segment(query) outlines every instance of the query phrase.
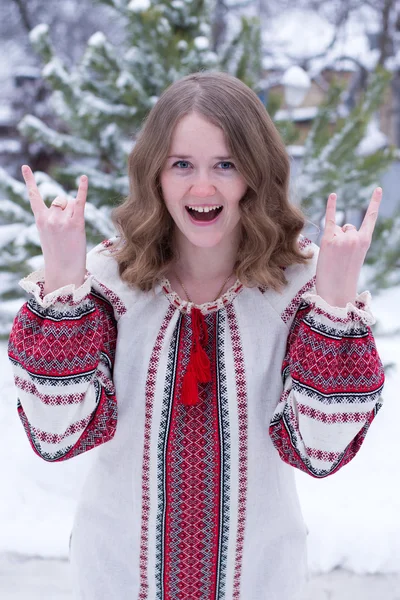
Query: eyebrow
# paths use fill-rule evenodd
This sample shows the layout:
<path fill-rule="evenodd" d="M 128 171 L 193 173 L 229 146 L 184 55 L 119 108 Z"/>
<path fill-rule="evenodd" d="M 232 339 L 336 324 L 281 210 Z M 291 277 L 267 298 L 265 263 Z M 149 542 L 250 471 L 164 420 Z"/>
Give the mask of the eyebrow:
<path fill-rule="evenodd" d="M 188 159 L 192 159 L 193 157 L 189 155 L 178 154 L 174 154 L 167 157 L 168 159 L 173 158 Z M 230 160 L 233 158 L 230 156 L 214 156 L 216 157 L 211 157 L 213 161 L 214 160 Z"/>

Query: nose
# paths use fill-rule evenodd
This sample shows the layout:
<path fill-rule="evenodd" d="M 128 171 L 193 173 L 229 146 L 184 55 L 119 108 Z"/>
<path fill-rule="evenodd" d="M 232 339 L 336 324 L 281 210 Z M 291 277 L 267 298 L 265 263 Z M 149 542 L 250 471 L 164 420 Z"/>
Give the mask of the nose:
<path fill-rule="evenodd" d="M 214 185 L 208 179 L 207 175 L 203 175 L 196 178 L 191 187 L 191 193 L 192 195 L 200 198 L 204 198 L 212 196 L 216 193 L 216 189 Z"/>
<path fill-rule="evenodd" d="M 211 185 L 201 184 L 203 185 L 196 185 L 192 186 L 191 193 L 193 196 L 201 198 L 205 198 L 209 197 L 214 196 L 216 191 L 215 186 Z"/>

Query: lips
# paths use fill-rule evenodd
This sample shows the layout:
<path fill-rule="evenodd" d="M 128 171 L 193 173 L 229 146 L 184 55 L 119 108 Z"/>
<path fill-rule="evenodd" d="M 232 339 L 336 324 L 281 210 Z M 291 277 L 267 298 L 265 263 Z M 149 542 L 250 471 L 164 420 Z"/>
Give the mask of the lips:
<path fill-rule="evenodd" d="M 222 212 L 223 208 L 221 205 L 215 205 L 215 207 L 211 206 L 205 206 L 203 207 L 199 206 L 195 208 L 193 205 L 185 207 L 188 213 L 193 220 L 197 222 L 210 222 L 215 220 L 219 215 Z"/>

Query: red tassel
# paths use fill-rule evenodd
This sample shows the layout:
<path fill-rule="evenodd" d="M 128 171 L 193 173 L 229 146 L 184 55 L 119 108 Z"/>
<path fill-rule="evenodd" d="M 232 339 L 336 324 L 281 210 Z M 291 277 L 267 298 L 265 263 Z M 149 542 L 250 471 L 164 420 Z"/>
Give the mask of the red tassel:
<path fill-rule="evenodd" d="M 188 406 L 191 406 L 197 404 L 199 399 L 198 394 L 198 382 L 192 366 L 192 361 L 190 361 L 186 372 L 183 381 L 181 399 L 182 397 L 182 403 Z"/>
<path fill-rule="evenodd" d="M 208 338 L 208 333 L 204 317 L 199 309 L 193 307 L 191 313 L 192 337 L 192 343 L 189 362 L 184 378 L 182 386 L 182 403 L 189 406 L 197 404 L 199 400 L 199 396 L 198 383 L 206 383 L 211 381 L 211 371 L 209 358 L 201 344 L 201 336 L 204 343 L 207 344 Z"/>
<path fill-rule="evenodd" d="M 196 341 L 200 342 L 200 336 L 202 336 L 202 340 L 205 345 L 208 343 L 208 332 L 204 317 L 204 316 L 198 308 L 193 307 L 191 312 L 192 324 L 192 329 L 194 337 Z"/>
<path fill-rule="evenodd" d="M 193 363 L 193 369 L 197 376 L 197 380 L 201 383 L 206 383 L 211 381 L 211 377 L 210 362 L 208 357 L 206 353 L 202 347 L 198 344 L 196 349 L 192 352 L 191 359 L 191 363 Z"/>

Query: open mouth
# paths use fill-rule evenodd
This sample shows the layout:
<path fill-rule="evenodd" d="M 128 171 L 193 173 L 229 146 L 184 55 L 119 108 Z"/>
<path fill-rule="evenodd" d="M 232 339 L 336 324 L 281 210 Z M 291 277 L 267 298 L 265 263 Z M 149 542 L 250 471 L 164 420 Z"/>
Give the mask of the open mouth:
<path fill-rule="evenodd" d="M 214 220 L 221 212 L 224 208 L 222 206 L 208 207 L 199 207 L 193 208 L 195 207 L 185 206 L 187 211 L 194 220 L 199 221 L 205 222 Z"/>

